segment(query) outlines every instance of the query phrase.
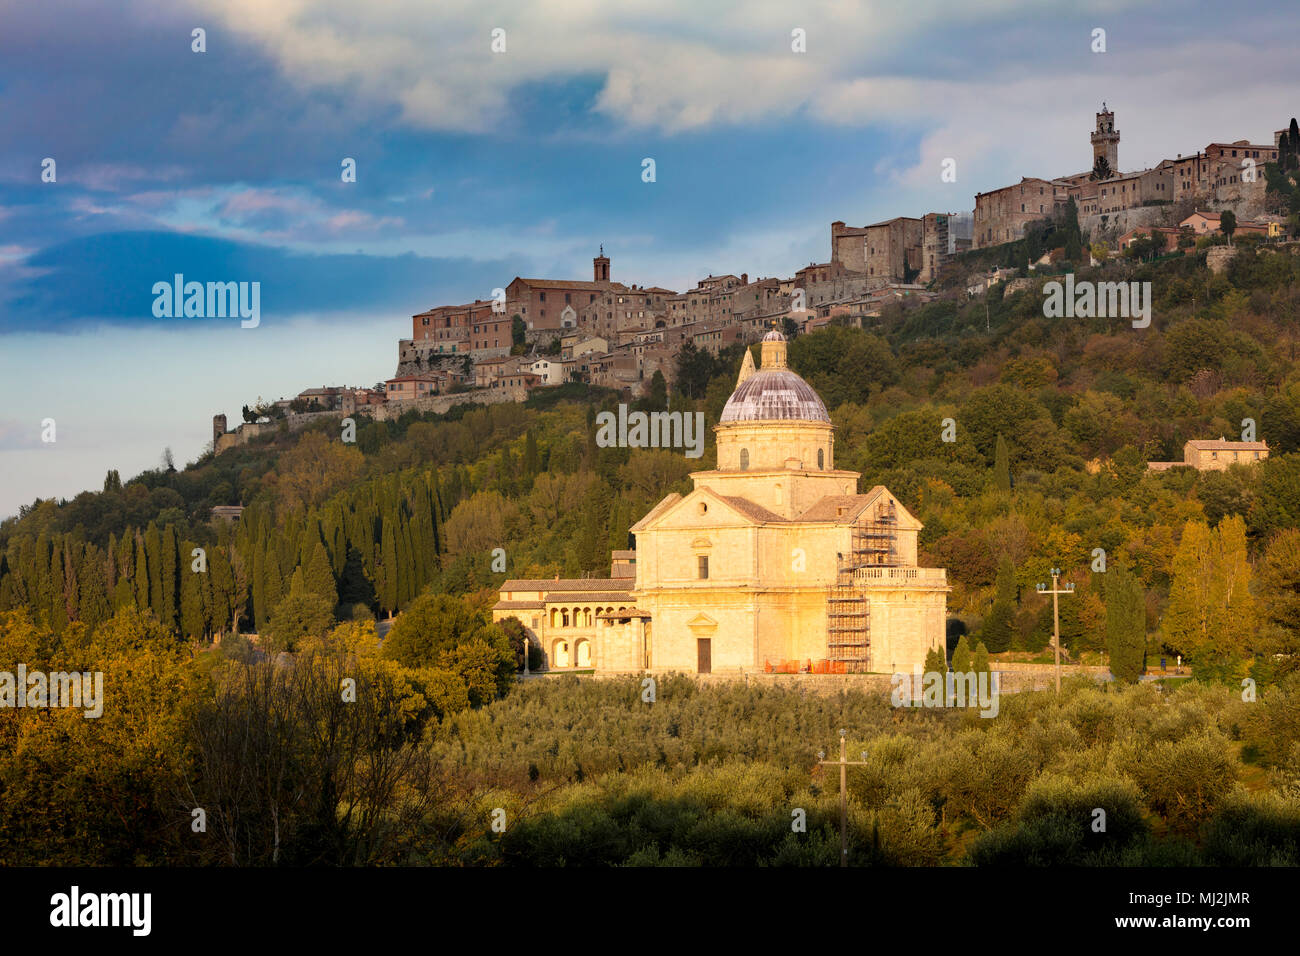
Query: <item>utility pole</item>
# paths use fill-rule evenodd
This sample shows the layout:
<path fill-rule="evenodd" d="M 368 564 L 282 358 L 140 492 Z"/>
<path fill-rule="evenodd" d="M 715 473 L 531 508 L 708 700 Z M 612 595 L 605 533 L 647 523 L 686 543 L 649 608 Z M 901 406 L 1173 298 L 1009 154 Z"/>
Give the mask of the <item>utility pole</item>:
<path fill-rule="evenodd" d="M 841 846 L 841 867 L 848 867 L 847 848 L 847 766 L 852 765 L 865 765 L 866 761 L 847 761 L 846 756 L 846 737 L 844 729 L 840 729 L 840 761 L 825 761 L 825 751 L 818 751 L 819 765 L 838 765 L 840 769 L 840 824 Z"/>
<path fill-rule="evenodd" d="M 1050 593 L 1053 598 L 1053 607 L 1054 627 L 1053 642 L 1055 650 L 1055 689 L 1058 697 L 1060 693 L 1060 646 L 1059 623 L 1059 609 L 1058 596 L 1064 594 L 1073 594 L 1075 587 L 1073 583 L 1067 583 L 1062 590 L 1058 583 L 1061 572 L 1059 568 L 1052 568 L 1050 573 L 1052 578 L 1052 587 L 1050 591 L 1041 583 L 1037 585 L 1038 592 L 1044 594 Z"/>

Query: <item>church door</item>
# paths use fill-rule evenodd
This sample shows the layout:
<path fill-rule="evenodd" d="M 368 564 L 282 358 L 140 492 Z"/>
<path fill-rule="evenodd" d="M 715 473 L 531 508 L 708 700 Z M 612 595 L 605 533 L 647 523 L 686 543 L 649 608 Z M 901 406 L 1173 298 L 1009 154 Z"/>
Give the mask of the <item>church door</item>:
<path fill-rule="evenodd" d="M 701 638 L 697 640 L 697 669 L 698 673 L 705 674 L 711 673 L 711 639 L 707 638 Z"/>

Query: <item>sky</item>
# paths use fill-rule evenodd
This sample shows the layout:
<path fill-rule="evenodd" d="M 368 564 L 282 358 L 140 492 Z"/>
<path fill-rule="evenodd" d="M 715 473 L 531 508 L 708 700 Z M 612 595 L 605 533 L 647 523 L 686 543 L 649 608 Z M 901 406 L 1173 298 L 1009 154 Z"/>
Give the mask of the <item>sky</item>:
<path fill-rule="evenodd" d="M 1139 169 L 1217 141 L 1266 141 L 1297 112 L 1293 40 L 1300 32 L 1300 6 L 1289 0 L 1228 5 L 1190 0 L 937 0 L 750 2 L 451 0 L 154 0 L 0 0 L 0 519 L 39 498 L 62 498 L 100 487 L 109 468 L 127 477 L 157 466 L 168 447 L 179 465 L 201 454 L 218 411 L 237 423 L 241 406 L 325 384 L 370 385 L 394 375 L 397 347 L 416 311 L 488 297 L 516 276 L 587 279 L 602 243 L 615 280 L 685 290 L 710 273 L 784 277 L 829 257 L 829 222 L 861 225 L 901 215 L 971 211 L 975 194 L 1033 176 L 1060 176 L 1091 168 L 1090 132 L 1103 99 L 1116 114 L 1121 169 Z M 153 285 L 179 274 L 188 281 L 260 283 L 260 323 L 244 329 L 238 317 L 155 317 Z M 940 179 L 946 158 L 956 160 L 956 182 Z M 355 182 L 343 182 L 344 160 L 355 161 Z M 643 181 L 644 159 L 654 159 L 654 182 Z"/>

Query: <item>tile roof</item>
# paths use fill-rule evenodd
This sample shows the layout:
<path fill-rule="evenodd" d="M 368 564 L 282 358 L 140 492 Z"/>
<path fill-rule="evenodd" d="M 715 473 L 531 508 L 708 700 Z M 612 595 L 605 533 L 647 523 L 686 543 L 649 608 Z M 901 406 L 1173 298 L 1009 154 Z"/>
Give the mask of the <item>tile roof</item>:
<path fill-rule="evenodd" d="M 744 497 L 717 495 L 721 498 L 742 513 L 755 520 L 766 522 L 786 522 L 785 518 Z"/>
<path fill-rule="evenodd" d="M 841 496 L 828 496 L 821 499 L 794 520 L 801 522 L 845 522 L 852 521 L 885 490 L 881 486 L 877 486 L 867 493 Z"/>
<path fill-rule="evenodd" d="M 515 281 L 521 282 L 531 287 L 543 289 L 578 289 L 588 291 L 606 291 L 611 290 L 626 291 L 627 287 L 619 283 L 601 281 L 579 280 L 535 279 L 516 277 Z"/>
<path fill-rule="evenodd" d="M 1191 440 L 1186 444 L 1198 450 L 1264 450 L 1268 447 L 1266 442 L 1242 442 L 1228 441 L 1222 438 L 1218 440 Z"/>
<path fill-rule="evenodd" d="M 631 601 L 631 587 L 615 591 L 589 592 L 565 592 L 564 601 Z M 553 603 L 558 597 L 552 596 L 547 600 Z M 632 579 L 624 579 L 625 584 Z"/>
<path fill-rule="evenodd" d="M 498 590 L 502 592 L 521 591 L 568 591 L 591 592 L 612 591 L 621 592 L 627 578 L 582 578 L 580 579 L 511 579 L 504 582 Z"/>

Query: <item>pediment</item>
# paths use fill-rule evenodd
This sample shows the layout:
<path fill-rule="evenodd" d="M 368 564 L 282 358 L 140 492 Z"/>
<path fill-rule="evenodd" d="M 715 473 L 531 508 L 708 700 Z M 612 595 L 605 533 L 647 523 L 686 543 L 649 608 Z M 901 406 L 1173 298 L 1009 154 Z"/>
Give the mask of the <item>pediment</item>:
<path fill-rule="evenodd" d="M 712 630 L 717 628 L 718 622 L 707 614 L 702 612 L 686 623 L 693 631 Z"/>
<path fill-rule="evenodd" d="M 665 499 L 632 528 L 635 533 L 657 528 L 670 528 L 674 529 L 744 527 L 762 522 L 752 514 L 748 513 L 734 502 L 706 487 L 699 487 L 685 496 L 673 500 Z M 757 510 L 764 517 L 780 520 L 776 515 L 768 515 L 750 503 L 742 503 L 752 510 Z"/>

